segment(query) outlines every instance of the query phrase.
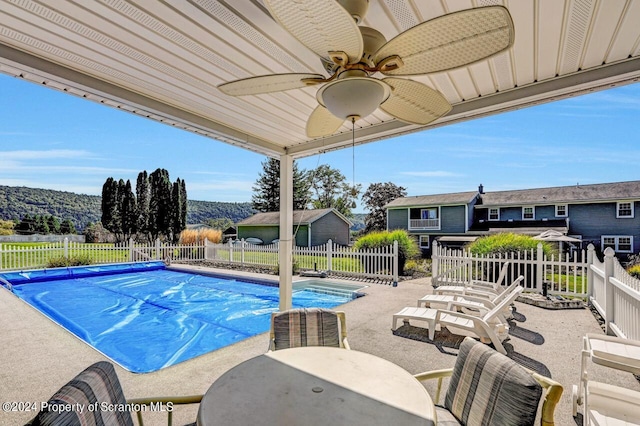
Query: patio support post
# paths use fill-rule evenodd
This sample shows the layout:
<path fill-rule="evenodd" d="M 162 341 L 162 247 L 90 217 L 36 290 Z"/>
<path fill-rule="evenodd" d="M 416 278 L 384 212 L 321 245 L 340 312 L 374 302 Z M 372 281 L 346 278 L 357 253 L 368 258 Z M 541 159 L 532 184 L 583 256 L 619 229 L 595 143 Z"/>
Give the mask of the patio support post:
<path fill-rule="evenodd" d="M 280 207 L 279 240 L 279 309 L 282 311 L 292 308 L 292 279 L 293 257 L 292 258 L 293 238 L 293 156 L 284 154 L 280 156 Z"/>

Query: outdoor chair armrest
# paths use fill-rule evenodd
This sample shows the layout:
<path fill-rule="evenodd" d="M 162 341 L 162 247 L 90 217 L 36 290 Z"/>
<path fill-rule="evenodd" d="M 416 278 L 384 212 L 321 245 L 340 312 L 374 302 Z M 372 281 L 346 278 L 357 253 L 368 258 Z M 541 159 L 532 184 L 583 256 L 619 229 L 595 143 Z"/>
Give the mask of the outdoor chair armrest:
<path fill-rule="evenodd" d="M 163 397 L 135 398 L 129 399 L 125 402 L 135 408 L 143 406 L 149 406 L 152 404 L 156 404 L 160 403 L 165 404 L 170 403 L 174 405 L 199 404 L 201 402 L 203 395 L 189 395 L 187 396 Z M 142 415 L 142 410 L 135 410 L 139 426 L 144 426 Z M 171 426 L 173 419 L 173 410 L 167 410 L 167 424 Z"/>
<path fill-rule="evenodd" d="M 480 307 L 471 303 L 465 300 L 455 300 L 448 303 L 446 310 L 453 311 L 457 308 L 464 308 L 471 309 L 479 311 L 479 315 L 483 315 L 487 313 L 492 308 L 484 307 Z"/>
<path fill-rule="evenodd" d="M 437 379 L 438 381 L 435 399 L 434 400 L 434 404 L 438 404 L 439 401 L 443 378 L 450 377 L 453 372 L 453 368 L 449 368 L 447 369 L 436 370 L 419 373 L 413 376 L 419 381 L 424 381 Z"/>
<path fill-rule="evenodd" d="M 486 298 L 487 299 L 492 299 L 494 298 L 499 294 L 494 291 L 488 289 L 484 290 L 476 289 L 477 288 L 466 287 L 463 292 L 464 295 L 468 295 Z"/>
<path fill-rule="evenodd" d="M 471 280 L 469 284 L 468 283 L 468 287 L 474 287 L 490 289 L 495 290 L 498 286 L 496 283 L 488 281 L 478 280 Z"/>
<path fill-rule="evenodd" d="M 461 295 L 456 298 L 456 301 L 475 302 L 484 304 L 488 311 L 489 310 L 494 308 L 496 304 L 492 301 L 486 298 L 481 296 L 477 296 L 469 294 L 464 294 L 466 295 Z"/>

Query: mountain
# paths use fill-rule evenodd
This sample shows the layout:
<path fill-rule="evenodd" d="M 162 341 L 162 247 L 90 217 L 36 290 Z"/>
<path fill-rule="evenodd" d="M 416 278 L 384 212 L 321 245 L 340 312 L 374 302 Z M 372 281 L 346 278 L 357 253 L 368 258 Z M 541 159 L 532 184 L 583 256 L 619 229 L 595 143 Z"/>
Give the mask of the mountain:
<path fill-rule="evenodd" d="M 4 186 L 0 185 L 0 219 L 10 220 L 23 218 L 27 213 L 31 216 L 39 215 L 54 216 L 61 220 L 70 219 L 78 231 L 82 231 L 88 223 L 101 221 L 101 197 L 54 190 Z M 187 215 L 187 224 L 204 223 L 207 219 L 222 218 L 228 218 L 235 223 L 253 214 L 251 203 L 210 202 L 206 201 L 188 200 Z"/>

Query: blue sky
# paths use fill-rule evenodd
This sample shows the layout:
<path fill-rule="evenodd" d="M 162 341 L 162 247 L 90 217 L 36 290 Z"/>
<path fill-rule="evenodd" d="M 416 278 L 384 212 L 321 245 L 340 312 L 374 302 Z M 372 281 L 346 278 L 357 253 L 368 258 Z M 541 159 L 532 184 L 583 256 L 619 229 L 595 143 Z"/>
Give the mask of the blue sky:
<path fill-rule="evenodd" d="M 475 190 L 480 183 L 489 191 L 637 180 L 640 151 L 640 83 L 551 103 L 360 146 L 355 148 L 355 182 L 367 187 L 370 183 L 390 181 L 406 188 L 409 196 Z M 264 156 L 170 127 L 156 122 L 14 78 L 0 74 L 0 185 L 55 189 L 99 196 L 103 182 L 109 177 L 135 180 L 141 170 L 152 171 L 159 167 L 167 169 L 173 181 L 178 177 L 186 179 L 189 198 L 196 200 L 241 202 L 250 201 L 253 185 L 258 176 Z M 319 164 L 327 164 L 342 171 L 349 182 L 353 181 L 351 148 L 298 160 L 302 169 L 313 169 Z"/>

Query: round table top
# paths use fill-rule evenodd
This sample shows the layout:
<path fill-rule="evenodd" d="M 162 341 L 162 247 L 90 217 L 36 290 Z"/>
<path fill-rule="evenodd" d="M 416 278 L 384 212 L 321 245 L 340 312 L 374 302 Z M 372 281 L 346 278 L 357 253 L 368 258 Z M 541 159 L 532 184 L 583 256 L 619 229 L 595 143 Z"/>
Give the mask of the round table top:
<path fill-rule="evenodd" d="M 345 349 L 321 347 L 303 347 L 270 352 L 246 361 L 228 371 L 214 382 L 203 398 L 198 413 L 198 425 L 264 424 L 275 425 L 341 424 L 394 425 L 435 425 L 435 409 L 427 390 L 411 374 L 397 365 L 371 354 Z"/>

